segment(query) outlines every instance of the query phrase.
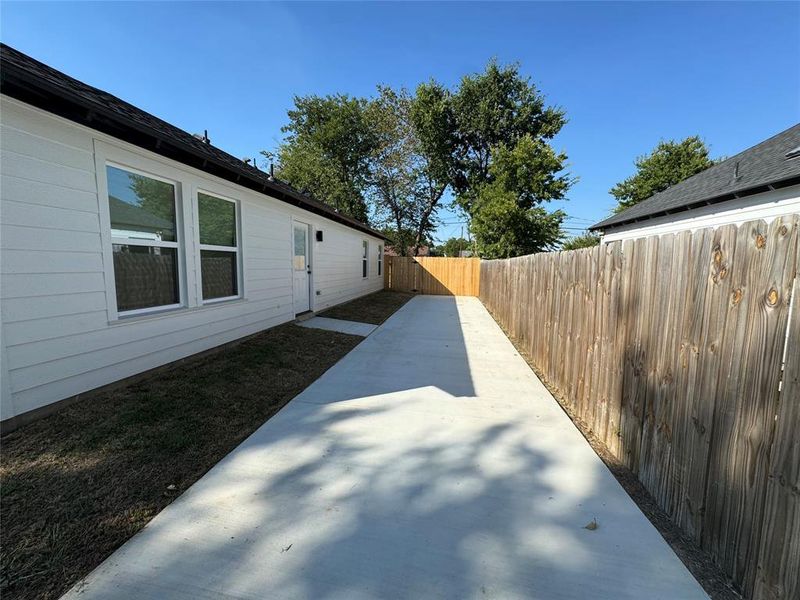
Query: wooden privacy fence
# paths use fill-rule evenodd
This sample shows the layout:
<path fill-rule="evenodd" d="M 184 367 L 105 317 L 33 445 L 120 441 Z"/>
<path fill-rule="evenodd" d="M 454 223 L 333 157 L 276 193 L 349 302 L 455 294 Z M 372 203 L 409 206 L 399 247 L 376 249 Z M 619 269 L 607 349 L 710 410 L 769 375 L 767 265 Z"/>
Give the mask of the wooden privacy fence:
<path fill-rule="evenodd" d="M 480 288 L 480 260 L 475 258 L 413 257 L 385 256 L 386 267 L 384 277 L 385 289 L 390 290 L 435 295 L 478 296 Z"/>
<path fill-rule="evenodd" d="M 800 599 L 800 287 L 796 275 L 800 261 L 797 215 L 767 224 L 763 221 L 614 243 L 589 249 L 482 262 L 480 299 L 529 355 L 547 383 L 562 396 L 562 401 L 633 471 L 674 521 L 716 560 L 750 598 Z"/>

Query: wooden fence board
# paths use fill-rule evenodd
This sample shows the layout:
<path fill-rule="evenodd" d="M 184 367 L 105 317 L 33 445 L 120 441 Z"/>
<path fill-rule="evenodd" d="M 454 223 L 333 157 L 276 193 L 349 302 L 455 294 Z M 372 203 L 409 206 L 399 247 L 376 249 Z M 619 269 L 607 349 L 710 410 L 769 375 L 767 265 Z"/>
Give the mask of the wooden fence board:
<path fill-rule="evenodd" d="M 706 292 L 709 279 L 712 245 L 711 230 L 704 229 L 688 237 L 689 244 L 684 315 L 682 321 L 682 332 L 679 351 L 679 363 L 676 387 L 681 396 L 674 405 L 672 413 L 672 430 L 673 434 L 672 459 L 668 476 L 673 482 L 671 494 L 665 509 L 680 527 L 689 533 L 695 540 L 699 540 L 699 534 L 695 535 L 691 527 L 687 488 L 691 473 L 698 470 L 705 472 L 705 461 L 700 462 L 694 450 L 701 442 L 702 437 L 695 424 L 696 404 L 703 401 L 699 391 L 700 384 L 699 371 L 705 310 Z"/>
<path fill-rule="evenodd" d="M 791 305 L 790 324 L 786 342 L 786 357 L 782 385 L 776 417 L 774 438 L 768 471 L 767 490 L 764 507 L 764 516 L 753 596 L 754 600 L 788 600 L 800 597 L 800 434 L 800 338 L 800 244 L 797 233 L 799 219 L 795 219 L 793 225 L 795 232 L 794 272 L 795 276 Z"/>
<path fill-rule="evenodd" d="M 800 342 L 799 215 L 766 223 L 760 222 L 619 242 L 590 249 L 482 262 L 480 299 L 526 352 L 560 399 L 637 475 L 668 515 L 694 540 L 705 547 L 748 596 L 781 600 L 798 597 L 800 582 Z M 784 341 L 788 339 L 783 391 L 778 392 Z M 786 338 L 793 285 L 795 290 L 791 330 Z"/>
<path fill-rule="evenodd" d="M 672 411 L 679 395 L 675 393 L 675 377 L 678 349 L 680 345 L 681 321 L 680 315 L 685 308 L 685 273 L 687 249 L 681 244 L 685 238 L 678 236 L 663 236 L 661 240 L 658 261 L 658 277 L 655 288 L 654 317 L 651 322 L 652 347 L 648 372 L 648 395 L 645 434 L 643 434 L 639 478 L 661 506 L 665 509 L 672 483 L 668 476 L 672 459 Z"/>
<path fill-rule="evenodd" d="M 653 272 L 653 281 L 648 305 L 652 309 L 648 316 L 646 337 L 641 341 L 644 352 L 644 375 L 642 379 L 644 400 L 643 423 L 637 472 L 639 478 L 654 497 L 658 498 L 657 479 L 658 452 L 656 447 L 658 442 L 660 424 L 660 405 L 663 401 L 660 391 L 663 365 L 669 341 L 669 331 L 663 326 L 669 316 L 670 284 L 672 276 L 673 244 L 674 236 L 658 237 L 658 250 L 655 260 L 647 270 Z"/>
<path fill-rule="evenodd" d="M 709 466 L 706 519 L 703 540 L 726 571 L 748 591 L 754 584 L 769 456 L 778 397 L 778 387 L 788 316 L 788 301 L 794 276 L 794 239 L 785 220 L 776 219 L 768 226 L 763 221 L 748 223 L 739 232 L 732 283 L 734 290 L 730 301 L 729 328 L 734 312 L 738 310 L 734 337 L 724 348 L 732 348 L 729 370 L 725 374 L 725 385 L 720 386 L 722 404 L 718 404 L 714 427 L 714 442 Z"/>
<path fill-rule="evenodd" d="M 626 412 L 622 415 L 628 425 L 623 431 L 629 438 L 623 439 L 626 453 L 622 458 L 626 465 L 635 473 L 639 473 L 639 464 L 643 437 L 648 437 L 644 429 L 650 426 L 647 419 L 649 370 L 651 366 L 652 347 L 655 343 L 653 336 L 659 337 L 660 332 L 653 324 L 653 316 L 658 314 L 653 307 L 653 289 L 656 281 L 659 237 L 652 237 L 636 241 L 640 251 L 635 253 L 638 269 L 634 276 L 639 284 L 636 297 L 629 309 L 636 312 L 629 322 L 629 344 L 626 350 L 631 367 L 630 389 L 627 394 Z"/>
<path fill-rule="evenodd" d="M 640 275 L 643 263 L 644 243 L 640 240 L 628 240 L 629 245 L 626 249 L 627 260 L 627 271 L 626 275 L 628 294 L 621 300 L 620 315 L 624 321 L 625 341 L 621 355 L 622 365 L 622 388 L 620 402 L 620 420 L 618 440 L 618 449 L 615 456 L 630 469 L 632 462 L 631 454 L 638 446 L 638 437 L 641 427 L 640 415 L 637 415 L 636 398 L 636 381 L 637 371 L 640 367 L 635 351 L 636 329 L 641 326 L 637 318 L 641 296 Z"/>
<path fill-rule="evenodd" d="M 688 472 L 685 487 L 685 499 L 687 524 L 686 531 L 700 544 L 704 523 L 709 451 L 713 436 L 714 416 L 718 398 L 717 390 L 720 378 L 721 352 L 726 328 L 727 308 L 731 293 L 730 272 L 735 250 L 736 230 L 735 226 L 725 226 L 714 231 L 711 241 L 711 250 L 708 275 L 706 279 L 705 301 L 702 320 L 703 324 L 699 350 L 699 370 L 696 385 L 698 400 L 692 407 L 691 421 L 694 426 L 693 436 L 689 440 L 690 452 L 693 456 L 692 469 Z"/>
<path fill-rule="evenodd" d="M 605 335 L 606 340 L 603 364 L 606 373 L 605 392 L 606 402 L 602 425 L 602 440 L 610 449 L 615 445 L 618 434 L 618 428 L 621 406 L 621 361 L 620 356 L 624 342 L 624 333 L 620 326 L 618 305 L 621 298 L 621 287 L 622 247 L 619 243 L 611 246 L 608 256 L 607 266 L 609 273 L 605 293 L 607 324 Z"/>
<path fill-rule="evenodd" d="M 606 443 L 613 455 L 618 458 L 622 455 L 622 433 L 621 429 L 624 389 L 624 370 L 625 362 L 624 355 L 627 344 L 627 325 L 628 317 L 626 311 L 633 283 L 630 276 L 630 262 L 632 258 L 634 242 L 626 239 L 622 244 L 615 244 L 618 250 L 617 257 L 617 288 L 618 296 L 614 305 L 614 318 L 615 322 L 614 339 L 614 354 L 611 359 L 614 382 L 612 389 L 613 405 L 609 426 Z"/>

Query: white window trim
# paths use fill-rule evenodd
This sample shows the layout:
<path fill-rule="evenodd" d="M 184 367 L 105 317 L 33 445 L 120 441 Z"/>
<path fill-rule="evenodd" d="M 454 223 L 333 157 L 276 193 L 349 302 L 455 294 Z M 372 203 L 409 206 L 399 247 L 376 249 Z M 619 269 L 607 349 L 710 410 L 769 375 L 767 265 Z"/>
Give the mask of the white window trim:
<path fill-rule="evenodd" d="M 377 267 L 377 276 L 383 276 L 383 255 L 384 251 L 383 244 L 378 244 L 377 247 L 378 252 Z"/>
<path fill-rule="evenodd" d="M 150 307 L 125 311 L 119 311 L 118 315 L 120 319 L 125 319 L 125 318 L 151 314 L 157 314 L 174 311 L 174 310 L 184 308 L 184 304 L 172 304 L 168 305 L 163 305 L 155 307 Z"/>
<path fill-rule="evenodd" d="M 185 195 L 185 185 L 179 171 L 157 162 L 105 143 L 95 139 L 95 161 L 101 238 L 103 249 L 103 258 L 108 320 L 112 322 L 131 317 L 177 310 L 187 306 L 187 297 L 186 274 L 187 270 L 185 245 L 181 242 L 186 239 L 187 227 Z M 175 190 L 176 242 L 169 242 L 132 238 L 113 237 L 111 226 L 107 173 L 106 166 L 111 166 L 173 185 Z M 118 311 L 113 252 L 113 244 L 136 245 L 154 247 L 168 247 L 176 249 L 178 273 L 177 277 L 179 303 L 122 311 Z"/>
<path fill-rule="evenodd" d="M 193 310 L 219 308 L 227 301 L 233 303 L 247 300 L 247 280 L 244 275 L 244 267 L 247 257 L 247 242 L 243 234 L 243 222 L 246 217 L 246 195 L 242 198 L 239 189 L 209 177 L 157 156 L 152 157 L 122 142 L 95 137 L 93 141 L 98 204 L 105 285 L 107 321 L 111 326 L 135 322 L 140 319 L 163 318 Z M 177 184 L 178 205 L 176 214 L 178 245 L 180 304 L 118 312 L 113 260 L 113 243 L 111 233 L 106 168 L 107 164 L 173 184 Z M 196 201 L 198 189 L 211 195 L 237 203 L 238 295 L 239 296 L 202 301 L 202 281 L 200 275 L 199 227 Z M 138 240 L 126 238 L 126 243 L 135 245 Z M 146 245 L 152 245 L 150 240 L 141 240 Z"/>
<path fill-rule="evenodd" d="M 194 211 L 196 226 L 194 230 L 195 243 L 197 250 L 197 264 L 196 279 L 197 297 L 203 305 L 215 304 L 243 299 L 243 265 L 241 248 L 242 244 L 241 215 L 241 203 L 237 200 L 226 196 L 204 186 L 200 187 L 193 187 Z M 235 221 L 236 243 L 235 247 L 201 244 L 200 236 L 199 193 L 234 204 L 235 210 Z M 236 255 L 237 295 L 208 299 L 204 299 L 202 289 L 202 265 L 201 254 L 202 250 L 231 252 Z"/>
<path fill-rule="evenodd" d="M 369 279 L 369 241 L 365 239 L 362 239 L 362 279 Z"/>

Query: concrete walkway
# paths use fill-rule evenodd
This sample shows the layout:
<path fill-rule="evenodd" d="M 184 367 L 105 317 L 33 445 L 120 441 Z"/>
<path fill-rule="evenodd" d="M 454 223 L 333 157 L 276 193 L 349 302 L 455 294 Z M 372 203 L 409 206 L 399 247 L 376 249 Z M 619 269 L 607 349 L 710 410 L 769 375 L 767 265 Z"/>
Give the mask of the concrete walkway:
<path fill-rule="evenodd" d="M 269 421 L 67 595 L 71 598 L 204 599 L 468 599 L 705 599 L 702 589 L 614 479 L 475 298 L 416 297 Z M 599 527 L 592 531 L 584 527 L 595 518 Z"/>

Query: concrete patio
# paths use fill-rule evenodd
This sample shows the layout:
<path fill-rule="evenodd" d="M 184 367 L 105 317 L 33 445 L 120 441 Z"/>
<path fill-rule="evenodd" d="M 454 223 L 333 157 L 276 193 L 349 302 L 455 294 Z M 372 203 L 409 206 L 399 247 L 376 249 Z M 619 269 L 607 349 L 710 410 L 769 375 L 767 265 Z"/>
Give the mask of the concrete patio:
<path fill-rule="evenodd" d="M 69 598 L 409 599 L 413 598 L 666 599 L 706 598 L 704 592 L 585 441 L 476 298 L 421 296 L 412 300 L 243 443 L 68 594 Z M 594 531 L 584 527 L 594 520 L 599 525 Z"/>

